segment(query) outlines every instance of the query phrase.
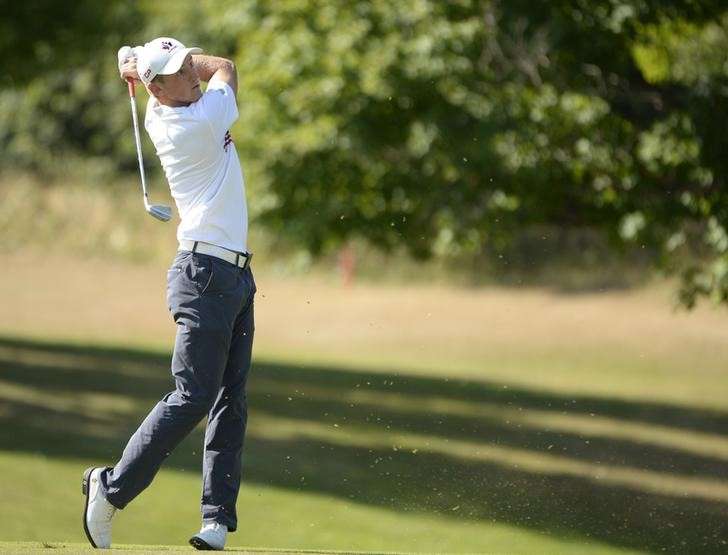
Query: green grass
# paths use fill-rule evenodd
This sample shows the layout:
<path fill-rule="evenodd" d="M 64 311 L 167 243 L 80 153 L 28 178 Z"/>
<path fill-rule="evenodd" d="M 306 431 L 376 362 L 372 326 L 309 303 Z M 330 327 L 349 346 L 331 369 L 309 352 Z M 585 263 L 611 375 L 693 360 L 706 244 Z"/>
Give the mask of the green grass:
<path fill-rule="evenodd" d="M 287 491 L 279 488 L 248 484 L 242 491 L 238 505 L 246 520 L 238 532 L 230 536 L 230 548 L 260 551 L 282 550 L 345 551 L 354 550 L 381 553 L 395 551 L 441 552 L 455 549 L 467 552 L 508 552 L 583 553 L 584 544 L 545 537 L 538 533 L 524 532 L 507 525 L 482 525 L 433 516 L 400 514 L 338 499 L 334 496 Z M 85 540 L 80 525 L 80 495 L 77 490 L 78 471 L 87 461 L 48 461 L 35 458 L 9 456 L 0 461 L 0 472 L 24 467 L 23 485 L 31 483 L 48 471 L 59 482 L 54 486 L 41 479 L 32 498 L 44 501 L 14 517 L 2 511 L 2 518 L 17 522 L 23 519 L 27 524 L 19 531 L 22 537 L 56 545 L 67 541 L 84 546 Z M 197 525 L 196 505 L 200 479 L 191 472 L 162 471 L 152 487 L 119 515 L 114 532 L 115 543 L 156 544 L 164 541 L 183 544 Z M 51 525 L 42 531 L 34 525 L 39 516 L 48 520 Z M 596 553 L 623 553 L 619 550 L 594 546 Z M 56 509 L 61 506 L 69 508 L 61 512 Z"/>
<path fill-rule="evenodd" d="M 586 394 L 564 394 L 501 382 L 417 375 L 400 368 L 391 370 L 290 364 L 258 360 L 250 380 L 250 424 L 245 453 L 245 475 L 239 503 L 240 531 L 231 536 L 231 547 L 263 549 L 515 553 L 723 552 L 728 544 L 727 413 L 708 408 Z M 112 464 L 141 417 L 171 386 L 167 352 L 126 347 L 51 343 L 0 337 L 0 540 L 82 543 L 80 477 L 87 464 Z M 152 486 L 119 515 L 114 534 L 118 544 L 182 545 L 198 525 L 200 437 L 199 429 L 175 451 Z"/>
<path fill-rule="evenodd" d="M 52 553 L 99 553 L 86 544 L 67 542 L 0 542 L 0 552 L 7 554 L 14 554 L 19 553 L 23 555 L 37 553 L 48 554 L 50 549 Z M 299 550 L 277 549 L 242 548 L 244 549 L 227 549 L 226 552 L 231 553 L 258 555 L 273 555 L 297 553 L 327 555 L 408 555 L 404 552 L 343 551 L 339 550 Z M 118 546 L 103 553 L 110 554 L 122 554 L 131 552 L 137 555 L 144 555 L 162 552 L 166 554 L 177 554 L 182 553 L 189 554 L 193 551 L 190 547 L 162 545 L 138 545 L 129 544 Z"/>
<path fill-rule="evenodd" d="M 230 545 L 241 548 L 303 550 L 342 550 L 353 549 L 378 552 L 407 549 L 413 551 L 442 551 L 456 549 L 469 552 L 502 551 L 527 551 L 534 548 L 553 553 L 579 553 L 582 548 L 566 541 L 550 540 L 536 533 L 524 533 L 507 525 L 484 525 L 452 518 L 425 514 L 401 514 L 392 510 L 371 507 L 332 495 L 307 492 L 304 485 L 298 491 L 253 483 L 243 486 L 238 504 L 242 519 L 239 531 L 232 535 Z M 5 493 L 11 498 L 36 500 L 22 505 L 3 503 L 0 510 L 3 527 L 15 526 L 15 531 L 3 530 L 3 539 L 32 539 L 49 543 L 85 541 L 80 522 L 81 502 L 79 472 L 91 461 L 81 459 L 60 460 L 31 455 L 3 454 L 0 458 L 0 475 L 14 477 Z M 119 514 L 114 533 L 115 543 L 157 544 L 165 541 L 183 544 L 198 524 L 199 478 L 193 468 L 162 471 L 151 487 L 136 501 Z M 597 552 L 615 553 L 620 551 L 605 549 Z M 36 526 L 39 520 L 48 524 L 42 527 Z"/>

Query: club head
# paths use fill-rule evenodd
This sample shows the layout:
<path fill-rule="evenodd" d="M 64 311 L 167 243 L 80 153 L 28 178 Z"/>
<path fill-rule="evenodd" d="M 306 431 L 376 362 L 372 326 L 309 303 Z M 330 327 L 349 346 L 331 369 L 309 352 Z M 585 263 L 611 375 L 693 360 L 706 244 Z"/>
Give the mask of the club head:
<path fill-rule="evenodd" d="M 161 205 L 148 205 L 147 208 L 147 212 L 154 217 L 159 220 L 165 222 L 171 220 L 171 209 L 169 206 Z"/>

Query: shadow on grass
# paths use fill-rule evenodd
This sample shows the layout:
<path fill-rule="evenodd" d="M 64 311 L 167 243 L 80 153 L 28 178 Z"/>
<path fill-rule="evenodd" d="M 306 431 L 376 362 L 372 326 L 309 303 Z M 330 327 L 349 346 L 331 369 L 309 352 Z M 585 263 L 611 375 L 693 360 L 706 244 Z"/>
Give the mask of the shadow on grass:
<path fill-rule="evenodd" d="M 728 413 L 653 403 L 591 397 L 563 396 L 488 382 L 438 379 L 372 372 L 256 363 L 251 375 L 249 394 L 251 429 L 246 447 L 245 480 L 299 491 L 316 492 L 400 511 L 435 514 L 455 519 L 509 523 L 556 536 L 581 537 L 625 547 L 672 552 L 725 552 L 728 547 L 728 504 L 703 498 L 654 493 L 638 486 L 601 482 L 592 476 L 537 469 L 530 472 L 504 460 L 492 461 L 430 448 L 392 450 L 397 435 L 408 434 L 427 442 L 459 441 L 490 448 L 514 449 L 548 459 L 556 455 L 594 467 L 594 476 L 604 466 L 661 473 L 665 480 L 687 476 L 715 483 L 728 478 L 728 463 L 723 459 L 649 443 L 550 430 L 543 426 L 523 426 L 508 420 L 513 411 L 538 410 L 587 418 L 590 414 L 674 429 L 724 435 L 728 429 Z M 133 429 L 157 400 L 172 387 L 167 355 L 134 350 L 64 345 L 0 338 L 0 450 L 42 453 L 50 457 L 82 457 L 109 464 L 116 459 Z M 199 471 L 201 437 L 198 429 L 168 460 L 166 466 Z M 427 405 L 434 397 L 444 404 L 441 411 Z M 297 434 L 298 427 L 315 430 L 313 434 Z M 338 436 L 329 435 L 335 423 L 340 426 Z M 448 414 L 448 403 L 459 408 Z M 256 426 L 256 415 L 265 423 Z"/>

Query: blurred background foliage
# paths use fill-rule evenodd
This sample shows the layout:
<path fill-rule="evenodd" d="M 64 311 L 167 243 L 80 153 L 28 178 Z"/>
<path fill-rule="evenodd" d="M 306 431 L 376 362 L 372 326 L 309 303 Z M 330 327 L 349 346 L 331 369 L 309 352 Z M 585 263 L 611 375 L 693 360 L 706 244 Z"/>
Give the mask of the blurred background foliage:
<path fill-rule="evenodd" d="M 118 183 L 135 179 L 136 164 L 126 91 L 118 79 L 115 56 L 120 44 L 140 44 L 155 36 L 170 35 L 236 61 L 240 77 L 240 118 L 232 132 L 245 168 L 254 225 L 266 230 L 271 249 L 303 249 L 308 257 L 329 256 L 347 242 L 420 260 L 435 259 L 478 275 L 530 275 L 541 264 L 566 261 L 603 271 L 618 259 L 622 269 L 657 268 L 682 276 L 681 301 L 691 307 L 701 295 L 728 303 L 728 139 L 724 130 L 728 117 L 728 7 L 718 0 L 502 0 L 232 1 L 173 2 L 117 0 L 64 3 L 37 0 L 26 2 L 1 1 L 0 44 L 0 160 L 6 184 L 22 174 L 58 188 L 80 180 L 115 192 Z M 156 180 L 163 179 L 148 139 L 145 160 Z M 7 203 L 0 225 L 9 226 Z"/>

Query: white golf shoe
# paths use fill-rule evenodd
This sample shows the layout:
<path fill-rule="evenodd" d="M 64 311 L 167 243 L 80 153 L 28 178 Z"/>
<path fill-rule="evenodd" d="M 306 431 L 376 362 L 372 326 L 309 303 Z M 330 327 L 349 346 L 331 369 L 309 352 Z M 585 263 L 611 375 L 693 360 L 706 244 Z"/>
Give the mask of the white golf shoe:
<path fill-rule="evenodd" d="M 96 548 L 110 548 L 111 542 L 112 518 L 117 509 L 107 501 L 101 492 L 99 480 L 100 474 L 106 468 L 102 467 L 93 467 L 87 469 L 84 473 L 82 485 L 82 491 L 86 498 L 83 519 L 85 533 L 92 546 Z"/>
<path fill-rule="evenodd" d="M 203 524 L 201 531 L 192 537 L 189 542 L 192 546 L 199 550 L 223 550 L 225 545 L 227 532 L 227 526 L 217 523 Z"/>

